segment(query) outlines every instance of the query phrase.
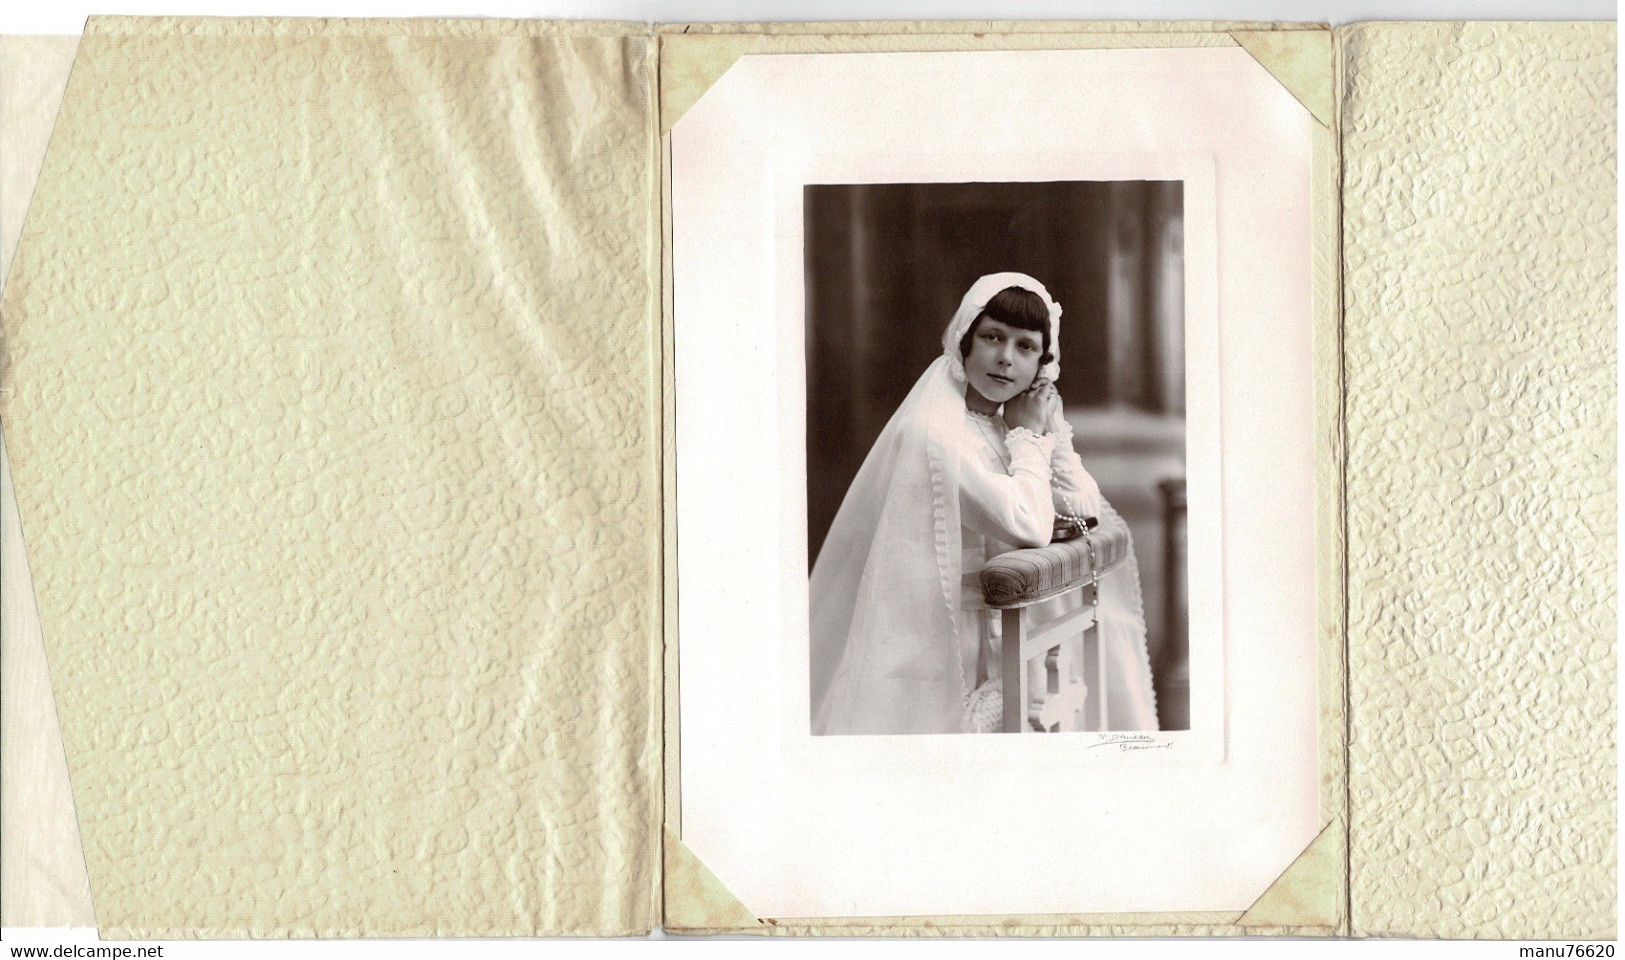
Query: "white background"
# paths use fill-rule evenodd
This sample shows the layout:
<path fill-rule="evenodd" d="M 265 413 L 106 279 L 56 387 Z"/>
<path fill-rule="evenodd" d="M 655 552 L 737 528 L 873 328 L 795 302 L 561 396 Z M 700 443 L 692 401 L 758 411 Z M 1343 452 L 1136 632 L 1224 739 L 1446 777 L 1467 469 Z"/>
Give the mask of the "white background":
<path fill-rule="evenodd" d="M 151 0 L 64 0 L 50 3 L 14 2 L 0 7 L 0 33 L 76 33 L 89 13 L 232 15 L 363 16 L 493 16 L 649 20 L 658 22 L 724 20 L 911 19 L 1312 19 L 1336 24 L 1379 19 L 1615 19 L 1617 5 L 1611 0 L 1335 0 L 1315 4 L 1294 0 L 874 0 L 537 0 L 526 2 L 430 0 Z M 1357 944 L 1293 941 L 1118 941 L 1021 943 L 1025 952 L 1073 958 L 1084 950 L 1103 956 L 1163 956 L 1170 953 L 1222 957 L 1326 955 L 1348 950 L 1371 951 L 1402 957 L 1515 957 L 1515 946 L 1491 942 L 1446 943 L 1374 941 Z M 442 954 L 447 944 L 420 942 L 165 944 L 164 957 L 283 956 L 296 951 L 315 960 L 338 956 L 427 957 Z M 6 946 L 95 942 L 92 931 L 5 931 Z M 536 957 L 537 944 L 461 942 L 451 949 L 482 954 Z M 800 948 L 828 951 L 918 949 L 922 945 L 814 943 Z M 539 949 L 623 952 L 626 942 L 550 944 Z M 942 952 L 964 956 L 984 948 L 980 943 L 927 945 L 934 958 Z M 692 945 L 707 950 L 741 944 Z M 761 943 L 752 937 L 743 949 L 758 949 Z"/>

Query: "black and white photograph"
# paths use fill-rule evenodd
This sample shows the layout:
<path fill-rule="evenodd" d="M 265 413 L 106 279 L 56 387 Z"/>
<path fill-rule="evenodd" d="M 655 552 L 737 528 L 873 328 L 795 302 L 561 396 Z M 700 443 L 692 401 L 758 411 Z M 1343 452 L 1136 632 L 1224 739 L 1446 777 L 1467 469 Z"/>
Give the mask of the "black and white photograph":
<path fill-rule="evenodd" d="M 1175 179 L 1112 181 L 814 184 L 804 187 L 807 438 L 811 731 L 814 735 L 1170 731 L 1190 728 L 1184 549 L 1185 487 L 1184 183 Z"/>

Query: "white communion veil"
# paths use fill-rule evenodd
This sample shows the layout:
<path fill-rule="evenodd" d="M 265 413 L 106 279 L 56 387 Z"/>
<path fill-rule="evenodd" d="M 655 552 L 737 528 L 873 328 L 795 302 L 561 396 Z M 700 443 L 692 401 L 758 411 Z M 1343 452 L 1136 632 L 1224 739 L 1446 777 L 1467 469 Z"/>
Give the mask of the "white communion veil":
<path fill-rule="evenodd" d="M 962 613 L 960 483 L 963 457 L 983 444 L 967 423 L 960 340 L 994 295 L 1013 286 L 1036 292 L 1048 307 L 1052 359 L 1037 374 L 1052 381 L 1059 375 L 1059 308 L 1039 281 L 1020 273 L 999 273 L 981 277 L 966 294 L 943 335 L 943 354 L 931 363 L 879 435 L 850 486 L 816 559 L 810 578 L 810 720 L 813 734 L 963 733 L 969 730 L 967 707 L 975 678 L 966 676 L 959 642 Z M 1145 730 L 1156 728 L 1138 575 L 1131 555 L 1127 567 L 1101 580 L 1101 635 L 1103 644 L 1121 663 L 1111 678 L 1112 728 Z M 1056 413 L 1058 442 L 1070 442 L 1070 431 Z"/>

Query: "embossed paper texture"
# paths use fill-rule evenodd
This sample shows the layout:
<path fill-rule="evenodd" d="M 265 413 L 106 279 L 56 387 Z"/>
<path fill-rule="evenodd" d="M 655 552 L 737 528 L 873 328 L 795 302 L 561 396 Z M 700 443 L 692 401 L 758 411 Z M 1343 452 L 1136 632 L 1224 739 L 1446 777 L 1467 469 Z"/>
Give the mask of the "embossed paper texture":
<path fill-rule="evenodd" d="M 110 936 L 619 934 L 649 928 L 657 851 L 659 504 L 656 186 L 648 38 L 611 28 L 504 22 L 113 21 L 93 21 L 83 42 L 5 293 L 4 423 L 98 920 Z"/>
<path fill-rule="evenodd" d="M 1616 84 L 1614 24 L 1391 24 L 1354 27 L 1345 33 L 1343 111 L 1350 729 L 1351 907 L 1355 934 L 1515 938 L 1604 938 L 1615 932 L 1615 537 Z"/>

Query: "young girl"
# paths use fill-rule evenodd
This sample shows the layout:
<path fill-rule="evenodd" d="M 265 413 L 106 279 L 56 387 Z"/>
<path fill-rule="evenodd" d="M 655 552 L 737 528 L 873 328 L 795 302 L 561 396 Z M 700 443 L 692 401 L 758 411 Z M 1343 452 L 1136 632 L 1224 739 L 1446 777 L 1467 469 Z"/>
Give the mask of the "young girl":
<path fill-rule="evenodd" d="M 1039 282 L 1021 273 L 982 276 L 967 292 L 943 336 L 944 353 L 930 365 L 882 431 L 849 488 L 815 563 L 811 577 L 811 721 L 814 734 L 963 733 L 996 729 L 1000 683 L 997 635 L 984 636 L 977 613 L 964 611 L 966 591 L 978 591 L 975 574 L 987 559 L 1010 550 L 1049 544 L 1056 519 L 1116 516 L 1079 460 L 1053 384 L 1059 373 L 1058 321 L 1062 311 Z M 1108 718 L 1113 730 L 1156 730 L 1138 574 L 1131 550 L 1128 561 L 1100 582 L 1100 636 L 1109 664 Z"/>

